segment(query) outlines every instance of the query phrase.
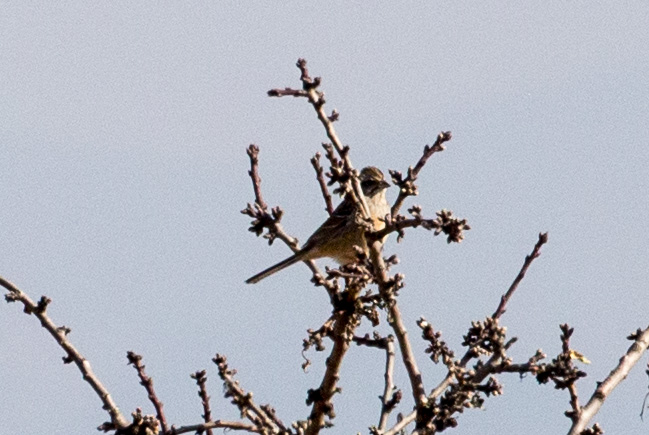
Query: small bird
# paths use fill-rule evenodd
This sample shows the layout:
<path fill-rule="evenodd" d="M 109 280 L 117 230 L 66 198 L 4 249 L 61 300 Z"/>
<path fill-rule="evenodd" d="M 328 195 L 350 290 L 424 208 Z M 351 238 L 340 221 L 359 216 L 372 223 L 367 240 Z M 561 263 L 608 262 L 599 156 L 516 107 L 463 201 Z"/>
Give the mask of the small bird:
<path fill-rule="evenodd" d="M 353 201 L 346 196 L 332 214 L 310 237 L 301 249 L 293 255 L 246 280 L 250 284 L 255 283 L 298 262 L 328 257 L 343 265 L 355 262 L 358 258 L 354 246 L 358 246 L 368 253 L 368 246 L 364 235 L 365 231 L 360 213 Z M 374 230 L 378 231 L 385 227 L 384 217 L 390 213 L 390 207 L 385 197 L 386 190 L 390 185 L 385 179 L 383 174 L 378 168 L 369 166 L 362 169 L 359 179 L 370 213 Z"/>

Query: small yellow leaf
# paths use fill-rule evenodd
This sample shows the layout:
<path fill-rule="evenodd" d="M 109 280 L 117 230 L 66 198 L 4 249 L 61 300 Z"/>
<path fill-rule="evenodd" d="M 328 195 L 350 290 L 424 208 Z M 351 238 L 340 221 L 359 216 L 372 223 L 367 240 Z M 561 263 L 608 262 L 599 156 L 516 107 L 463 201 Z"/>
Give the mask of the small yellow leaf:
<path fill-rule="evenodd" d="M 580 361 L 586 364 L 590 364 L 591 362 L 581 353 L 575 350 L 570 349 L 569 354 L 570 352 L 570 358 L 573 359 Z"/>

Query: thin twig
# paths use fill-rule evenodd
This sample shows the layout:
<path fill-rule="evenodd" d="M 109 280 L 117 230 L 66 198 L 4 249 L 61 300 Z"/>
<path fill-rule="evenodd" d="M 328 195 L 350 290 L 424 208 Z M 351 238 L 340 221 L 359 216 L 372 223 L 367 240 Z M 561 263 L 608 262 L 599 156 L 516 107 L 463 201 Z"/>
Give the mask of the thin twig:
<path fill-rule="evenodd" d="M 382 404 L 381 412 L 379 422 L 379 431 L 384 431 L 387 425 L 389 415 L 399 401 L 393 399 L 398 397 L 400 400 L 400 392 L 394 392 L 395 387 L 393 378 L 395 361 L 395 349 L 393 337 L 389 336 L 386 340 L 386 363 L 384 377 L 385 384 L 383 394 L 381 398 Z"/>
<path fill-rule="evenodd" d="M 64 363 L 74 362 L 82 374 L 85 381 L 89 383 L 92 388 L 99 397 L 103 404 L 103 408 L 109 413 L 112 424 L 117 428 L 127 428 L 129 424 L 114 402 L 110 394 L 93 372 L 90 364 L 72 344 L 68 339 L 67 335 L 70 331 L 68 328 L 56 326 L 46 313 L 47 306 L 51 300 L 43 296 L 37 305 L 30 298 L 12 283 L 1 277 L 0 278 L 0 285 L 10 292 L 4 296 L 7 302 L 11 302 L 20 301 L 24 306 L 24 312 L 28 314 L 33 314 L 38 318 L 42 325 L 52 336 L 67 355 L 64 359 Z"/>
<path fill-rule="evenodd" d="M 386 354 L 386 362 L 384 376 L 385 381 L 383 394 L 380 398 L 382 403 L 378 427 L 379 434 L 384 431 L 390 414 L 400 401 L 402 394 L 400 390 L 395 392 L 394 379 L 395 353 L 394 336 L 390 335 L 386 337 L 380 337 L 375 331 L 375 338 L 370 338 L 367 334 L 363 337 L 354 336 L 353 341 L 360 346 L 374 347 L 385 350 Z"/>
<path fill-rule="evenodd" d="M 573 421 L 579 418 L 581 411 L 576 383 L 577 379 L 573 379 L 568 382 L 567 388 L 570 398 L 571 411 L 567 413 Z M 562 343 L 562 352 L 565 357 L 570 363 L 572 365 L 571 357 L 570 338 L 575 329 L 569 327 L 567 323 L 560 326 L 562 331 L 561 337 Z"/>
<path fill-rule="evenodd" d="M 524 263 L 521 269 L 508 290 L 502 297 L 498 307 L 492 316 L 495 320 L 499 318 L 506 312 L 506 305 L 513 294 L 524 277 L 529 267 L 535 259 L 539 257 L 541 248 L 548 240 L 548 232 L 544 233 L 540 233 L 538 240 L 533 249 L 532 253 L 526 256 Z"/>
<path fill-rule="evenodd" d="M 206 385 L 207 378 L 205 370 L 200 370 L 191 375 L 192 379 L 195 379 L 198 386 L 199 390 L 198 394 L 201 399 L 201 403 L 203 408 L 203 412 L 202 416 L 206 424 L 210 422 L 212 418 L 211 415 L 210 402 L 209 404 L 210 397 L 207 392 Z M 205 429 L 207 435 L 213 435 L 212 427 Z"/>
<path fill-rule="evenodd" d="M 619 363 L 603 381 L 599 383 L 595 391 L 586 405 L 582 407 L 578 418 L 574 421 L 570 430 L 569 435 L 579 435 L 585 429 L 589 422 L 599 410 L 606 399 L 619 383 L 626 378 L 632 368 L 639 360 L 649 346 L 649 327 L 643 330 L 640 329 L 629 337 L 635 341 L 620 359 Z"/>
<path fill-rule="evenodd" d="M 539 239 L 532 252 L 536 252 L 536 256 L 527 256 L 525 263 L 508 292 L 502 297 L 498 308 L 494 314 L 494 320 L 498 320 L 498 318 L 504 311 L 507 302 L 512 295 L 522 279 L 534 258 L 538 257 L 538 250 L 543 244 L 547 242 L 547 233 L 540 233 Z M 445 377 L 431 392 L 427 397 L 428 402 L 433 401 L 440 397 L 444 392 L 452 383 L 455 379 L 455 371 L 449 371 Z M 416 419 L 419 411 L 416 408 L 413 412 L 403 417 L 400 421 L 387 431 L 383 435 L 395 435 L 402 430 Z M 455 366 L 458 370 L 464 368 L 475 356 L 470 348 Z M 492 364 L 501 358 L 498 356 L 492 363 Z"/>
<path fill-rule="evenodd" d="M 261 185 L 261 178 L 259 174 L 259 148 L 252 143 L 247 149 L 247 153 L 250 159 L 250 168 L 249 173 L 252 182 L 255 195 L 255 207 L 249 204 L 241 213 L 245 214 L 254 219 L 251 226 L 250 231 L 256 233 L 259 237 L 266 228 L 268 232 L 264 237 L 268 238 L 270 244 L 276 238 L 282 240 L 294 253 L 300 251 L 300 246 L 297 240 L 286 233 L 280 223 L 283 212 L 279 207 L 273 208 L 269 214 L 268 207 L 262 196 Z M 312 259 L 304 262 L 309 268 L 313 275 L 312 281 L 318 285 L 324 286 L 328 293 L 331 300 L 333 300 L 337 291 L 337 287 L 332 283 L 326 280 Z"/>
<path fill-rule="evenodd" d="M 401 174 L 394 171 L 390 171 L 396 184 L 400 186 L 400 192 L 391 209 L 391 217 L 396 217 L 406 198 L 417 194 L 416 187 L 413 182 L 417 179 L 418 174 L 431 156 L 437 152 L 442 152 L 445 148 L 443 144 L 452 138 L 451 132 L 448 131 L 439 133 L 433 146 L 426 145 L 422 156 L 417 163 L 414 168 L 410 167 L 406 179 L 401 179 Z"/>
<path fill-rule="evenodd" d="M 344 162 L 346 168 L 351 176 L 352 191 L 346 194 L 353 194 L 354 202 L 362 206 L 360 208 L 365 219 L 370 219 L 371 215 L 358 178 L 354 173 L 354 169 L 348 154 L 348 148 L 344 146 L 338 137 L 333 125 L 334 121 L 338 119 L 338 114 L 334 111 L 331 116 L 327 115 L 324 109 L 325 100 L 323 92 L 317 90 L 321 82 L 320 77 L 311 78 L 308 71 L 306 59 L 298 59 L 296 66 L 300 69 L 301 75 L 300 79 L 303 87 L 303 91 L 299 91 L 288 88 L 283 90 L 275 89 L 268 91 L 268 95 L 272 97 L 279 97 L 289 95 L 299 97 L 306 97 L 316 112 L 318 118 L 324 127 L 327 135 L 329 139 Z"/>
<path fill-rule="evenodd" d="M 219 375 L 223 381 L 226 391 L 226 397 L 231 397 L 233 402 L 239 409 L 243 415 L 256 425 L 271 431 L 271 433 L 278 433 L 279 431 L 273 419 L 265 412 L 263 408 L 257 405 L 252 399 L 252 394 L 244 391 L 239 384 L 233 377 L 236 372 L 229 368 L 226 357 L 218 354 L 213 358 L 213 362 L 218 366 Z"/>
<path fill-rule="evenodd" d="M 267 205 L 264 200 L 262 195 L 261 188 L 261 178 L 259 174 L 258 165 L 258 161 L 259 147 L 253 144 L 251 144 L 246 150 L 251 162 L 251 168 L 249 174 L 253 182 L 253 189 L 255 194 L 256 202 L 263 210 L 267 210 Z"/>
<path fill-rule="evenodd" d="M 316 172 L 317 178 L 324 200 L 325 200 L 326 210 L 331 217 L 334 211 L 331 195 L 329 194 L 326 182 L 324 178 L 324 171 L 320 164 L 320 153 L 316 153 L 314 157 L 310 160 Z"/>
<path fill-rule="evenodd" d="M 204 431 L 209 431 L 212 429 L 216 429 L 220 428 L 227 429 L 244 431 L 252 433 L 263 433 L 263 430 L 255 426 L 255 425 L 242 422 L 237 422 L 221 420 L 217 420 L 201 424 L 184 426 L 177 428 L 172 426 L 170 434 L 173 435 L 187 433 L 200 433 Z"/>
<path fill-rule="evenodd" d="M 145 365 L 142 364 L 142 356 L 139 355 L 131 351 L 127 352 L 127 358 L 130 364 L 134 366 L 140 379 L 140 384 L 145 387 L 150 401 L 153 405 L 156 411 L 156 415 L 162 427 L 162 435 L 167 434 L 169 430 L 164 412 L 164 405 L 155 392 L 152 379 L 145 372 Z"/>

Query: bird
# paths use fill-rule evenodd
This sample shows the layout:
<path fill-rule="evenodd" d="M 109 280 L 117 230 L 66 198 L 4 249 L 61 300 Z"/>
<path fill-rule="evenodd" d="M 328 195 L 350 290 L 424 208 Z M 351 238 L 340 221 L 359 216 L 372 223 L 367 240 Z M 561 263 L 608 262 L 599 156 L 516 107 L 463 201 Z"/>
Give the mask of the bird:
<path fill-rule="evenodd" d="M 245 282 L 249 284 L 256 283 L 296 263 L 326 257 L 331 258 L 341 265 L 354 263 L 359 258 L 354 246 L 358 246 L 367 253 L 368 248 L 364 233 L 366 229 L 361 214 L 353 200 L 347 195 L 328 218 L 309 238 L 302 248 L 286 259 L 249 278 Z M 373 230 L 378 231 L 385 227 L 385 218 L 390 212 L 390 207 L 386 198 L 386 190 L 390 185 L 385 179 L 380 169 L 369 165 L 361 170 L 359 180 L 371 215 Z"/>

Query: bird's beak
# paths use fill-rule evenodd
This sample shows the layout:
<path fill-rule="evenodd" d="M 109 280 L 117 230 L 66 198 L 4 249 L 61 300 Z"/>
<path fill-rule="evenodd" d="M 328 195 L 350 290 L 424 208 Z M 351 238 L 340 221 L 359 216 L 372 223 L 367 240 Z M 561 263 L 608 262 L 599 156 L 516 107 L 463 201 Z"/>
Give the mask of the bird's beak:
<path fill-rule="evenodd" d="M 380 184 L 380 187 L 384 189 L 388 188 L 389 186 L 390 188 L 390 183 L 385 180 L 382 180 Z"/>

